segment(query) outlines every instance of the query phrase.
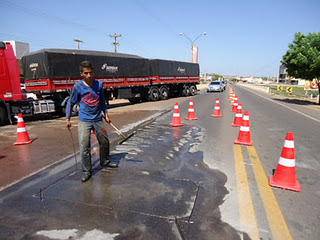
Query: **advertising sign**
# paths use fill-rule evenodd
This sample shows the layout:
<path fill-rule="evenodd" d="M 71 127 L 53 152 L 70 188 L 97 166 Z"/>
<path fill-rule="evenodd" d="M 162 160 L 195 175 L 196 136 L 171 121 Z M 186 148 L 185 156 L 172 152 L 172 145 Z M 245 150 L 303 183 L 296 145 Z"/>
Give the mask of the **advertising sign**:
<path fill-rule="evenodd" d="M 191 62 L 194 63 L 198 63 L 198 47 L 194 47 L 194 45 L 191 50 Z"/>
<path fill-rule="evenodd" d="M 317 80 L 309 81 L 311 80 L 306 80 L 305 83 L 305 90 L 318 90 L 318 85 L 316 81 Z"/>

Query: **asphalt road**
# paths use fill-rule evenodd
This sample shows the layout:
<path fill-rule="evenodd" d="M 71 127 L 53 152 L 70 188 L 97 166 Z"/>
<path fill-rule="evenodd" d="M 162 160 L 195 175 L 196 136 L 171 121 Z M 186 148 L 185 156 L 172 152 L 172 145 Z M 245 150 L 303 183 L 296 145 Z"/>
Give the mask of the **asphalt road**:
<path fill-rule="evenodd" d="M 0 220 L 0 239 L 92 239 L 92 235 L 107 239 L 295 239 L 316 239 L 320 234 L 318 227 L 319 223 L 319 160 L 319 107 L 272 96 L 237 85 L 232 85 L 245 110 L 249 110 L 253 145 L 249 147 L 233 144 L 239 133 L 239 128 L 231 126 L 234 118 L 227 91 L 223 93 L 207 93 L 202 90 L 198 96 L 132 105 L 126 102 L 120 101 L 110 106 L 110 115 L 114 123 L 125 132 L 135 127 L 135 135 L 122 145 L 116 145 L 119 138 L 111 127 L 109 131 L 112 142 L 112 159 L 121 163 L 117 170 L 101 169 L 97 164 L 97 150 L 92 151 L 95 161 L 95 172 L 93 178 L 85 184 L 81 183 L 78 156 L 74 157 L 70 133 L 64 127 L 64 119 L 58 118 L 26 122 L 30 136 L 36 139 L 32 144 L 18 147 L 12 145 L 16 138 L 14 126 L 1 127 L 0 141 L 0 167 L 3 173 L 0 177 L 0 209 L 2 213 Z M 301 185 L 301 193 L 268 187 L 268 179 L 277 165 L 287 132 L 294 132 L 295 138 L 297 177 Z M 180 115 L 184 126 L 179 128 L 171 128 L 174 102 L 179 102 Z M 188 105 L 192 97 L 197 121 L 184 120 L 188 113 Z M 220 98 L 222 118 L 212 118 L 216 97 Z M 75 119 L 72 134 L 76 153 L 78 149 Z"/>

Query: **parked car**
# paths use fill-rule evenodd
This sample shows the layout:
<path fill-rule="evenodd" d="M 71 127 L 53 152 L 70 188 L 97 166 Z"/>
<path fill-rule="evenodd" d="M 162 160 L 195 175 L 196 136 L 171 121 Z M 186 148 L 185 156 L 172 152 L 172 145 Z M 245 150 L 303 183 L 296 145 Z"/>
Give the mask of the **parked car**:
<path fill-rule="evenodd" d="M 27 99 L 37 100 L 37 98 L 36 94 L 35 94 L 31 92 L 26 91 L 25 86 L 25 84 L 20 84 L 22 93 L 24 96 L 25 94 Z"/>
<path fill-rule="evenodd" d="M 226 90 L 227 82 L 228 81 L 222 81 L 222 82 L 224 86 L 224 90 Z"/>
<path fill-rule="evenodd" d="M 213 92 L 217 91 L 221 92 L 225 90 L 225 85 L 221 82 L 223 81 L 214 81 L 210 83 L 207 88 L 207 92 Z"/>

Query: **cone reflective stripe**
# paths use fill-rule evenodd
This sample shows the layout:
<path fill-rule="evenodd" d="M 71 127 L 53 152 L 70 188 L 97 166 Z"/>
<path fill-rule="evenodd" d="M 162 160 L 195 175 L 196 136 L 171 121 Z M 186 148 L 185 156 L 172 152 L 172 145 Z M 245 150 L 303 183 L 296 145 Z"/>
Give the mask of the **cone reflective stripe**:
<path fill-rule="evenodd" d="M 29 137 L 22 114 L 18 114 L 18 118 L 17 135 L 17 142 L 14 143 L 14 145 L 18 145 L 31 144 L 29 143 L 33 142 L 33 138 L 32 141 Z"/>
<path fill-rule="evenodd" d="M 193 100 L 191 99 L 189 103 L 188 115 L 189 116 L 184 119 L 191 120 L 195 120 L 199 119 L 195 117 L 195 113 L 194 109 Z"/>
<path fill-rule="evenodd" d="M 269 181 L 269 185 L 275 187 L 277 187 L 298 192 L 301 191 L 301 187 L 299 182 L 296 178 L 295 156 L 294 141 L 294 135 L 292 132 L 288 132 L 285 141 L 283 149 L 280 157 L 278 163 L 278 165 L 274 174 L 270 176 Z"/>
<path fill-rule="evenodd" d="M 242 119 L 242 103 L 239 103 L 237 109 L 235 116 L 234 122 L 233 122 L 232 126 L 235 127 L 241 127 Z"/>
<path fill-rule="evenodd" d="M 234 105 L 235 101 L 238 101 L 238 98 L 235 94 L 231 101 L 230 105 Z"/>
<path fill-rule="evenodd" d="M 236 96 L 234 92 L 230 97 L 229 99 L 231 100 L 230 105 L 233 105 L 234 101 L 236 98 Z"/>
<path fill-rule="evenodd" d="M 172 123 L 170 123 L 171 126 L 176 127 L 184 126 L 185 125 L 181 123 L 180 113 L 179 111 L 178 102 L 176 102 L 174 108 L 173 119 Z"/>
<path fill-rule="evenodd" d="M 234 100 L 233 107 L 231 111 L 232 112 L 236 112 L 238 105 L 238 100 L 236 100 L 238 99 Z"/>
<path fill-rule="evenodd" d="M 250 115 L 249 111 L 246 111 L 242 120 L 242 121 L 238 137 L 239 138 L 235 141 L 233 142 L 236 144 L 247 145 L 251 146 L 253 143 L 253 141 L 251 141 L 250 124 L 249 115 Z"/>
<path fill-rule="evenodd" d="M 223 117 L 221 114 L 220 105 L 220 101 L 218 97 L 216 100 L 215 108 L 214 109 L 214 113 L 211 115 L 214 117 Z"/>

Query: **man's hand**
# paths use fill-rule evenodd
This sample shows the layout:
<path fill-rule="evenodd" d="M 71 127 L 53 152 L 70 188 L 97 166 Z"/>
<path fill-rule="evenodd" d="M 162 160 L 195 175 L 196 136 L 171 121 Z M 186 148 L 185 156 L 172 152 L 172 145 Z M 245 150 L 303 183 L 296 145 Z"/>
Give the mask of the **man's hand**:
<path fill-rule="evenodd" d="M 111 123 L 111 121 L 107 112 L 106 114 L 105 112 L 104 117 L 105 121 L 109 124 Z"/>
<path fill-rule="evenodd" d="M 66 122 L 66 126 L 69 131 L 71 127 L 71 123 L 70 119 L 67 119 Z"/>

